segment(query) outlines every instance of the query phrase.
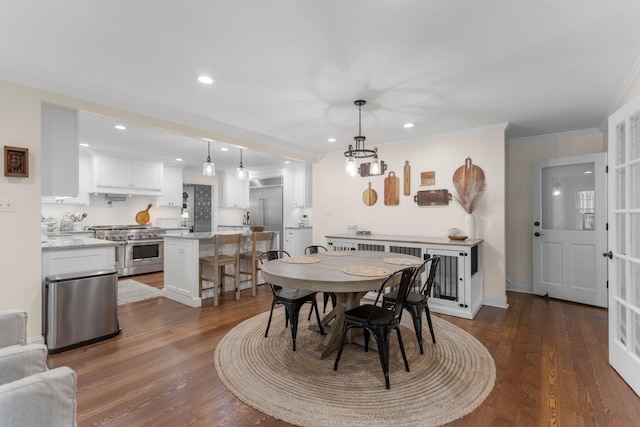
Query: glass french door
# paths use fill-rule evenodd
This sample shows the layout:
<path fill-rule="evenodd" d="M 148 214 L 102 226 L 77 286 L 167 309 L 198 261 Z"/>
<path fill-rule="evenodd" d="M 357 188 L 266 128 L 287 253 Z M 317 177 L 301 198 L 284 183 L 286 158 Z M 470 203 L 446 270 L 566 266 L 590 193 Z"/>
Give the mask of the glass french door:
<path fill-rule="evenodd" d="M 609 172 L 608 177 L 609 199 L 609 221 L 608 252 L 603 254 L 609 258 L 609 358 L 611 366 L 619 373 L 638 395 L 640 395 L 640 95 L 609 117 Z"/>

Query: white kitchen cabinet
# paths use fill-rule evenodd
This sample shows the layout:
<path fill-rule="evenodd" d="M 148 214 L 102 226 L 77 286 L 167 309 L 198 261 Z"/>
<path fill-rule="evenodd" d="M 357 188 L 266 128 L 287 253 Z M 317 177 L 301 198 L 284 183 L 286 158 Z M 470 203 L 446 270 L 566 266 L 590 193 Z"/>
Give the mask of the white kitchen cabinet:
<path fill-rule="evenodd" d="M 164 166 L 163 177 L 162 195 L 158 199 L 158 206 L 178 207 L 182 207 L 183 200 L 182 196 L 183 192 L 183 170 L 180 168 Z"/>
<path fill-rule="evenodd" d="M 311 177 L 312 175 L 311 165 L 306 164 L 296 166 L 293 176 L 294 180 L 294 207 L 312 207 Z"/>
<path fill-rule="evenodd" d="M 236 208 L 249 209 L 249 180 L 246 179 L 242 180 L 238 179 L 233 172 L 227 172 L 219 176 L 221 191 L 219 205 L 222 208 Z"/>
<path fill-rule="evenodd" d="M 93 156 L 92 167 L 92 192 L 99 192 L 104 193 L 108 192 L 133 194 L 142 195 L 157 195 L 161 194 L 163 182 L 163 164 L 159 162 L 151 162 L 123 157 L 98 154 Z"/>
<path fill-rule="evenodd" d="M 77 205 L 89 205 L 90 201 L 89 196 L 90 170 L 91 159 L 89 155 L 85 153 L 81 153 L 79 157 L 78 171 L 79 173 L 79 190 L 76 197 L 64 197 L 44 196 L 40 199 L 42 204 L 54 204 Z"/>
<path fill-rule="evenodd" d="M 291 227 L 286 227 L 283 246 L 285 251 L 286 251 L 292 256 L 303 256 L 305 248 L 313 244 L 312 241 L 312 227 L 299 228 Z"/>
<path fill-rule="evenodd" d="M 41 153 L 42 157 L 41 168 L 42 180 L 41 195 L 56 197 L 77 197 L 79 192 L 79 147 L 78 124 L 78 112 L 50 105 L 42 104 L 41 109 Z"/>
<path fill-rule="evenodd" d="M 472 319 L 483 304 L 483 269 L 482 240 L 452 241 L 446 238 L 434 237 L 379 235 L 360 235 L 341 234 L 326 236 L 329 250 L 359 250 L 380 251 L 412 255 L 425 259 L 430 256 L 440 256 L 441 258 L 436 274 L 429 304 L 430 310 L 439 313 Z"/>

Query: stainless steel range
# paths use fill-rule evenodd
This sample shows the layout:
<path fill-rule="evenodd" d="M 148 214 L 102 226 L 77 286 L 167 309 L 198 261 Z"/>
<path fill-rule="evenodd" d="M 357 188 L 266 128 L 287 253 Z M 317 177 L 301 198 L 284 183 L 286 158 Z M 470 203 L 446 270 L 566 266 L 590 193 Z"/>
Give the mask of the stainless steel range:
<path fill-rule="evenodd" d="M 164 231 L 158 227 L 152 227 L 141 225 L 106 225 L 104 226 L 94 226 L 87 228 L 95 231 L 95 238 L 119 242 L 116 251 L 116 267 L 119 277 L 160 271 L 163 271 L 164 263 L 164 239 L 158 236 Z"/>

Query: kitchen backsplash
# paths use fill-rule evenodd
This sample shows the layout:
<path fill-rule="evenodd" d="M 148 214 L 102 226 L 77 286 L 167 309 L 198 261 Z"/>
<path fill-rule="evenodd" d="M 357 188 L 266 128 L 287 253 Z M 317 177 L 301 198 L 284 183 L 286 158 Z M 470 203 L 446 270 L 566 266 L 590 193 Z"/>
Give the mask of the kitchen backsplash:
<path fill-rule="evenodd" d="M 180 207 L 160 207 L 156 206 L 157 198 L 149 196 L 134 196 L 128 197 L 123 201 L 114 201 L 110 203 L 105 198 L 105 194 L 90 194 L 90 204 L 87 206 L 78 205 L 52 204 L 42 204 L 41 209 L 42 215 L 46 218 L 51 217 L 57 220 L 57 224 L 56 231 L 60 229 L 60 222 L 66 212 L 73 213 L 88 213 L 85 219 L 81 222 L 83 226 L 96 225 L 105 225 L 136 224 L 135 218 L 137 213 L 146 209 L 149 204 L 153 205 L 149 211 L 151 225 L 156 225 L 157 220 L 161 218 L 180 219 Z"/>

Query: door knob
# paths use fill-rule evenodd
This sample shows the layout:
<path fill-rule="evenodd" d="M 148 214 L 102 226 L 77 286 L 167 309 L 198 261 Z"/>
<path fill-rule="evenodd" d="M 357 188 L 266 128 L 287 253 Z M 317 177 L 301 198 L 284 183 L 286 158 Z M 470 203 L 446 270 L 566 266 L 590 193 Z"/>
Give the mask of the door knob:
<path fill-rule="evenodd" d="M 536 226 L 540 226 L 540 222 L 539 221 L 535 221 L 534 224 Z"/>
<path fill-rule="evenodd" d="M 539 237 L 539 236 L 543 236 L 544 235 L 539 232 L 535 232 L 534 235 L 534 236 Z"/>
<path fill-rule="evenodd" d="M 612 251 L 610 251 L 606 253 L 601 254 L 604 256 L 602 257 L 609 257 L 607 258 L 612 259 L 613 257 Z"/>

